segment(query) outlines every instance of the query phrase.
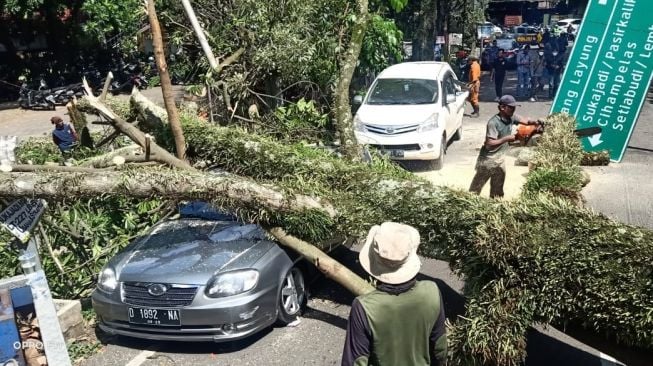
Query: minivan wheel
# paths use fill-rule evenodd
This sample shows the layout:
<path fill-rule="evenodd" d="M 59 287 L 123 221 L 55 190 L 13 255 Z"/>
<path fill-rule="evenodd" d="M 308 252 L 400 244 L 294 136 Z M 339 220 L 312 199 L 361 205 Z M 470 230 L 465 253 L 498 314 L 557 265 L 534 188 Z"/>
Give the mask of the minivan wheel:
<path fill-rule="evenodd" d="M 304 276 L 302 270 L 297 266 L 293 266 L 288 272 L 281 283 L 278 298 L 278 311 L 277 324 L 282 325 L 286 325 L 294 321 L 302 312 L 307 299 L 306 298 L 306 290 Z"/>
<path fill-rule="evenodd" d="M 459 141 L 462 139 L 462 135 L 463 131 L 462 132 L 463 127 L 461 122 L 461 125 L 456 131 L 453 137 L 451 138 L 455 141 Z"/>
<path fill-rule="evenodd" d="M 438 159 L 433 160 L 429 162 L 429 168 L 432 170 L 439 170 L 443 168 L 446 150 L 446 138 L 443 136 L 440 149 L 440 154 Z"/>

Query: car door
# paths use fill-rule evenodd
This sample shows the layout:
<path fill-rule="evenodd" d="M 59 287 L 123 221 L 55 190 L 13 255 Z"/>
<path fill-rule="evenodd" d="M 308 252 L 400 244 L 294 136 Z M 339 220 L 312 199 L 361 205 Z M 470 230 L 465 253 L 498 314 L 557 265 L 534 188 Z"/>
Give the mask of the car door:
<path fill-rule="evenodd" d="M 444 119 L 446 124 L 445 128 L 447 139 L 449 139 L 455 132 L 458 127 L 457 120 L 457 115 L 459 111 L 459 100 L 455 83 L 454 82 L 454 76 L 452 71 L 446 71 L 442 80 L 443 106 Z M 451 103 L 447 101 L 452 100 Z"/>
<path fill-rule="evenodd" d="M 456 76 L 452 71 L 451 73 L 452 83 L 455 90 L 456 100 L 456 113 L 453 115 L 454 129 L 455 130 L 462 126 L 463 117 L 464 113 L 464 107 L 469 95 L 469 91 L 466 90 L 461 87 L 461 82 L 457 80 Z"/>

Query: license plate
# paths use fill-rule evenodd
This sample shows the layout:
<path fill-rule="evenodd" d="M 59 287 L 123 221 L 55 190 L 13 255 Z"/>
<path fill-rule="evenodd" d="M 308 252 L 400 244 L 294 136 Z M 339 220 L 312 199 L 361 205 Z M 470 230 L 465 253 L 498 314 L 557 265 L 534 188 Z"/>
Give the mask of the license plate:
<path fill-rule="evenodd" d="M 180 314 L 178 309 L 169 309 L 135 308 L 128 308 L 128 319 L 130 323 L 137 324 L 164 326 L 180 326 Z"/>
<path fill-rule="evenodd" d="M 403 158 L 404 156 L 404 151 L 402 150 L 390 150 L 390 156 L 392 157 Z"/>

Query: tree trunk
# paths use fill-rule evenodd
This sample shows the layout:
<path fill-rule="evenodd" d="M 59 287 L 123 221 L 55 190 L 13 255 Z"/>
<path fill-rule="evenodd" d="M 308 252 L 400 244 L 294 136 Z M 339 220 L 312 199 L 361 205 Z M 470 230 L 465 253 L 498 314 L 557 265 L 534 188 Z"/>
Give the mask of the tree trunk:
<path fill-rule="evenodd" d="M 360 160 L 362 155 L 362 148 L 357 142 L 354 131 L 353 120 L 351 110 L 349 90 L 355 69 L 357 65 L 369 19 L 368 8 L 368 0 L 356 0 L 358 11 L 356 15 L 356 19 L 352 28 L 351 38 L 341 64 L 338 81 L 335 92 L 335 101 L 336 129 L 339 134 L 339 138 L 343 155 L 347 158 L 353 160 Z"/>
<path fill-rule="evenodd" d="M 154 0 L 147 0 L 147 11 L 152 33 L 155 58 L 159 73 L 162 92 L 165 106 L 168 113 L 170 126 L 175 142 L 176 154 L 179 159 L 185 159 L 186 151 L 186 144 L 177 109 L 175 103 L 171 80 L 168 70 L 165 56 L 162 36 L 160 26 L 156 12 Z"/>
<path fill-rule="evenodd" d="M 181 0 L 190 22 L 194 30 L 199 42 L 212 69 L 217 69 L 218 65 L 217 61 L 214 56 L 213 52 L 207 40 L 203 30 L 201 27 L 190 2 L 190 0 Z"/>
<path fill-rule="evenodd" d="M 413 41 L 413 48 L 412 61 L 434 61 L 434 48 L 435 40 L 434 36 L 435 32 L 435 26 L 437 19 L 437 7 L 436 0 L 423 0 L 421 3 L 420 16 L 420 20 L 415 39 Z"/>

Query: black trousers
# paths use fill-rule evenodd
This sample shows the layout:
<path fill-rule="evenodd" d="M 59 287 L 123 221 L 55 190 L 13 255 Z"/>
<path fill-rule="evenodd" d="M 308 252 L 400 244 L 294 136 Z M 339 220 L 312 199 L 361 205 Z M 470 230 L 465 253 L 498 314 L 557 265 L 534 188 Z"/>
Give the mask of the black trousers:
<path fill-rule="evenodd" d="M 503 94 L 502 89 L 504 80 L 505 78 L 505 74 L 495 74 L 494 76 L 495 88 L 496 95 L 499 99 Z"/>

